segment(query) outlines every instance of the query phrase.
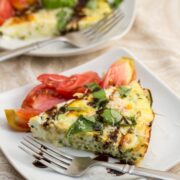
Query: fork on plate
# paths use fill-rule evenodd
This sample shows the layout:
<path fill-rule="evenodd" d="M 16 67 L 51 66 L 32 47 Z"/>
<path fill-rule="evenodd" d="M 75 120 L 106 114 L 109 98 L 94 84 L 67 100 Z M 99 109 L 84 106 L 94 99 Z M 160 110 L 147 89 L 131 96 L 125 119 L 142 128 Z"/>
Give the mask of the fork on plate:
<path fill-rule="evenodd" d="M 160 179 L 165 180 L 178 180 L 180 179 L 180 175 L 175 174 L 167 172 L 149 169 L 126 164 L 115 164 L 107 162 L 98 161 L 93 159 L 89 157 L 79 157 L 75 156 L 62 152 L 59 150 L 55 148 L 53 148 L 48 145 L 47 145 L 31 136 L 26 136 L 28 137 L 24 137 L 19 146 L 19 148 L 35 158 L 37 161 L 51 169 L 61 174 L 73 177 L 78 177 L 84 175 L 87 171 L 90 168 L 94 166 L 101 166 L 118 171 L 122 173 L 127 173 L 131 175 L 135 175 L 145 177 Z"/>
<path fill-rule="evenodd" d="M 59 41 L 65 42 L 74 46 L 78 48 L 81 48 L 86 47 L 103 39 L 105 35 L 115 27 L 118 23 L 119 22 L 123 20 L 124 16 L 124 14 L 121 9 L 118 8 L 98 22 L 91 27 L 75 32 L 65 34 L 67 35 L 54 37 L 49 39 L 38 42 L 36 42 L 26 46 L 4 52 L 0 54 L 0 61 L 2 61 L 15 57 L 22 55 L 31 51 L 36 50 L 38 49 Z"/>

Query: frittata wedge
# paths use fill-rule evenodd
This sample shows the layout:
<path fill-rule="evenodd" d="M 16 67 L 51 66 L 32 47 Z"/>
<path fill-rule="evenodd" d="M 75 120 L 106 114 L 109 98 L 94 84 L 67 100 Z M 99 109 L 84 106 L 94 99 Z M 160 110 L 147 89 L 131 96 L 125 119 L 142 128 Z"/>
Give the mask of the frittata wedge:
<path fill-rule="evenodd" d="M 5 22 L 0 28 L 0 34 L 4 36 L 4 37 L 8 37 L 18 39 L 27 39 L 41 37 L 39 38 L 46 37 L 50 37 L 58 35 L 65 32 L 74 31 L 88 27 L 96 23 L 112 11 L 113 9 L 112 5 L 106 0 L 90 0 L 82 4 L 80 0 L 74 8 L 70 7 L 61 7 L 54 9 L 39 9 L 34 12 L 29 12 L 20 16 L 12 17 Z"/>
<path fill-rule="evenodd" d="M 51 143 L 57 146 L 65 146 L 97 153 L 104 153 L 119 159 L 123 163 L 136 164 L 140 162 L 144 156 L 147 150 L 149 142 L 152 122 L 154 118 L 154 114 L 151 106 L 152 102 L 149 90 L 142 88 L 138 82 L 134 81 L 126 86 L 114 87 L 110 87 L 106 89 L 102 89 L 96 84 L 88 84 L 89 93 L 82 95 L 77 94 L 76 98 L 65 103 L 58 104 L 57 106 L 39 115 L 32 118 L 29 123 L 33 136 L 37 138 Z"/>

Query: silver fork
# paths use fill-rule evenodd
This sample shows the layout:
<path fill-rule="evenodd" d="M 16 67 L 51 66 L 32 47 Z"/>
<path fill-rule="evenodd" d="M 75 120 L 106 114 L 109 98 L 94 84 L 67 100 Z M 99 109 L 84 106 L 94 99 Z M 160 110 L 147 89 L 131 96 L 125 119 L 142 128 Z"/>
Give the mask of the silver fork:
<path fill-rule="evenodd" d="M 153 178 L 165 180 L 178 180 L 180 179 L 180 175 L 177 175 L 172 173 L 161 171 L 143 168 L 130 165 L 126 164 L 116 164 L 105 162 L 94 160 L 89 157 L 78 157 L 67 154 L 49 146 L 30 136 L 27 136 L 22 140 L 20 146 L 19 144 L 19 148 L 20 148 L 27 153 L 32 156 L 39 162 L 57 172 L 61 174 L 73 177 L 77 177 L 81 176 L 86 173 L 88 169 L 94 166 L 101 166 L 118 171 L 123 173 L 127 173 L 131 175 L 135 175 L 144 177 L 148 177 Z"/>
<path fill-rule="evenodd" d="M 44 47 L 51 44 L 55 42 L 62 41 L 70 44 L 76 47 L 81 48 L 85 47 L 93 43 L 95 43 L 102 39 L 111 29 L 115 27 L 117 23 L 121 21 L 124 17 L 124 13 L 119 9 L 117 9 L 113 11 L 113 12 L 106 16 L 101 20 L 91 27 L 83 30 L 71 33 L 67 33 L 65 36 L 61 36 L 55 37 L 45 40 L 38 42 L 33 43 L 29 45 L 12 50 L 10 50 L 0 54 L 0 61 L 6 60 L 17 56 L 22 55 L 31 51 L 36 50 L 40 48 Z"/>

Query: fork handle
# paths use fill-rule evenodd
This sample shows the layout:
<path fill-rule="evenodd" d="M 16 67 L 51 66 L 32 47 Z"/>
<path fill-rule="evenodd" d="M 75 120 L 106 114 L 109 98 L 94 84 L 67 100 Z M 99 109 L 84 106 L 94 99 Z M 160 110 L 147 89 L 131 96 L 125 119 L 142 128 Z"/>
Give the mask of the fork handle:
<path fill-rule="evenodd" d="M 155 170 L 139 167 L 134 166 L 130 165 L 126 165 L 116 164 L 101 162 L 97 162 L 96 165 L 98 165 L 106 167 L 123 173 L 127 173 L 133 175 L 141 176 L 144 177 L 153 178 L 161 180 L 180 180 L 180 175 L 179 175 L 169 172 Z"/>
<path fill-rule="evenodd" d="M 31 51 L 36 50 L 40 48 L 44 47 L 57 41 L 58 40 L 64 41 L 68 42 L 67 41 L 65 37 L 55 37 L 53 38 L 52 38 L 38 42 L 33 43 L 29 45 L 28 45 L 18 48 L 11 50 L 6 51 L 2 53 L 0 53 L 0 62 L 5 60 L 13 58 L 27 53 Z"/>

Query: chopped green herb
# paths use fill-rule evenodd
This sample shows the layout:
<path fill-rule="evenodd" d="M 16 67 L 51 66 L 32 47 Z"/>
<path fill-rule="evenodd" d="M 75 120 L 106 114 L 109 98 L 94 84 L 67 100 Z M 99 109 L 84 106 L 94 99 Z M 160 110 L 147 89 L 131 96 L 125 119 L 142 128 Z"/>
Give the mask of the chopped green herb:
<path fill-rule="evenodd" d="M 122 117 L 122 115 L 117 111 L 113 109 L 105 109 L 101 115 L 103 118 L 103 122 L 107 123 L 114 126 L 115 125 L 121 121 Z"/>
<path fill-rule="evenodd" d="M 54 9 L 62 7 L 74 7 L 76 5 L 77 1 L 78 0 L 42 0 L 42 4 L 44 8 L 49 9 Z"/>
<path fill-rule="evenodd" d="M 123 116 L 120 123 L 120 126 L 135 126 L 136 125 L 136 121 L 135 117 L 125 117 Z"/>
<path fill-rule="evenodd" d="M 108 101 L 107 100 L 105 91 L 102 89 L 99 90 L 95 92 L 93 92 L 94 106 L 99 108 L 103 108 L 107 103 Z"/>
<path fill-rule="evenodd" d="M 99 85 L 96 83 L 90 83 L 85 86 L 92 92 L 97 91 L 101 89 Z"/>
<path fill-rule="evenodd" d="M 134 116 L 126 118 L 129 123 L 129 125 L 133 126 L 137 124 L 136 121 L 135 117 Z"/>
<path fill-rule="evenodd" d="M 106 95 L 104 90 L 102 89 L 99 90 L 95 92 L 93 92 L 93 95 L 94 99 L 102 100 L 106 100 Z"/>
<path fill-rule="evenodd" d="M 88 117 L 81 116 L 78 118 L 76 122 L 74 122 L 68 130 L 67 134 L 66 135 L 68 139 L 71 135 L 83 132 L 99 131 L 102 131 L 103 127 L 103 124 L 99 122 L 96 121 L 96 115 Z"/>
<path fill-rule="evenodd" d="M 123 98 L 127 97 L 128 93 L 129 94 L 131 90 L 132 89 L 125 86 L 120 86 L 119 89 L 119 93 L 121 98 Z"/>
<path fill-rule="evenodd" d="M 68 107 L 70 106 L 66 107 L 66 111 L 84 111 L 88 108 L 84 107 Z"/>
<path fill-rule="evenodd" d="M 83 132 L 87 132 L 94 131 L 93 124 L 94 126 L 94 123 L 88 120 L 82 116 L 80 116 L 78 120 L 74 123 L 72 124 L 67 133 L 66 136 L 69 138 L 71 135 Z"/>
<path fill-rule="evenodd" d="M 67 24 L 71 17 L 72 13 L 72 12 L 73 11 L 69 10 L 65 9 L 67 10 L 63 9 L 61 10 L 57 13 L 57 17 L 58 21 L 57 26 L 58 30 L 60 31 L 64 30 Z"/>
<path fill-rule="evenodd" d="M 96 83 L 91 83 L 85 86 L 92 92 L 93 98 L 93 102 L 91 102 L 91 104 L 92 106 L 100 108 L 100 107 L 104 107 L 107 103 L 106 93 L 105 93 L 104 89 L 103 89 Z"/>
<path fill-rule="evenodd" d="M 123 1 L 124 0 L 112 0 L 112 3 L 111 4 L 113 8 L 117 8 Z"/>
<path fill-rule="evenodd" d="M 89 116 L 83 117 L 86 119 L 92 122 L 95 122 L 97 118 L 97 116 L 95 115 L 91 116 Z"/>

